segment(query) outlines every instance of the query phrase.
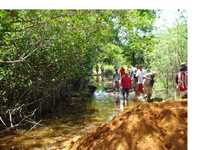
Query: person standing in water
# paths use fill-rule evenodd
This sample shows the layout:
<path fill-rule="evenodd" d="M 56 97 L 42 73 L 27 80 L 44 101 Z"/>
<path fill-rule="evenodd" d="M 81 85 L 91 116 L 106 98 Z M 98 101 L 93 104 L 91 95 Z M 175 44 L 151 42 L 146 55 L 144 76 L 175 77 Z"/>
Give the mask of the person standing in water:
<path fill-rule="evenodd" d="M 121 80 L 122 92 L 123 98 L 124 100 L 128 100 L 129 92 L 129 91 L 131 88 L 131 81 L 132 83 L 131 78 L 128 74 L 129 73 L 125 73 L 124 77 L 123 75 Z"/>
<path fill-rule="evenodd" d="M 143 83 L 144 75 L 143 71 L 142 66 L 139 65 L 138 68 L 136 75 L 137 79 L 136 92 L 136 97 L 140 96 L 140 94 L 144 94 L 144 90 Z"/>
<path fill-rule="evenodd" d="M 118 69 L 115 69 L 115 72 L 113 76 L 113 84 L 114 90 L 115 92 L 119 92 L 119 88 L 120 74 L 118 73 Z"/>
<path fill-rule="evenodd" d="M 136 87 L 137 81 L 136 73 L 138 69 L 138 68 L 137 64 L 136 67 L 132 67 L 131 72 L 131 76 L 130 74 L 132 81 L 132 87 L 134 91 L 136 91 Z"/>

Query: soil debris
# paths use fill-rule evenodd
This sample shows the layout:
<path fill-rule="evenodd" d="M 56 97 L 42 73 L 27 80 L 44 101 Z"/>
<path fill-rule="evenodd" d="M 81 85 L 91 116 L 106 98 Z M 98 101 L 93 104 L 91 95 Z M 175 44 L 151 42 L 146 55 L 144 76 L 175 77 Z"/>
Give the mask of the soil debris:
<path fill-rule="evenodd" d="M 111 122 L 102 125 L 96 128 L 85 135 L 72 144 L 71 150 L 169 150 L 187 150 L 187 100 L 182 101 L 172 101 L 155 103 L 139 102 L 135 102 L 134 106 L 124 112 L 113 118 Z"/>

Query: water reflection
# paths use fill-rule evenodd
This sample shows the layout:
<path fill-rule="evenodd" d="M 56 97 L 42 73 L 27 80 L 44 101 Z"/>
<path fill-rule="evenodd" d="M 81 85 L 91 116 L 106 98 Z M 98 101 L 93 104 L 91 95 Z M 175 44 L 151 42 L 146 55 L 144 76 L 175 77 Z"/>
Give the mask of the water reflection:
<path fill-rule="evenodd" d="M 118 95 L 114 97 L 115 101 L 116 112 L 120 112 L 124 111 L 125 107 L 129 106 L 128 105 L 128 100 L 126 100 L 120 99 L 120 96 Z"/>
<path fill-rule="evenodd" d="M 115 97 L 115 103 L 116 111 L 119 112 L 120 112 L 121 109 L 120 104 L 120 100 L 119 95 Z"/>
<path fill-rule="evenodd" d="M 53 119 L 49 119 L 42 122 L 43 127 L 37 128 L 29 132 L 23 130 L 19 130 L 17 134 L 9 135 L 4 135 L 4 137 L 0 139 L 0 149 L 9 149 L 13 147 L 16 149 L 22 149 L 21 147 L 26 150 L 31 149 L 45 149 L 47 146 L 49 150 L 50 149 L 55 146 L 58 148 L 63 146 L 66 147 L 67 143 L 70 143 L 70 140 L 78 136 L 82 135 L 95 127 L 99 126 L 102 123 L 110 121 L 117 113 L 121 112 L 129 106 L 132 102 L 131 93 L 128 101 L 124 101 L 121 93 L 105 92 L 102 88 L 94 93 L 94 97 L 90 100 L 88 100 L 88 103 L 83 105 L 86 105 L 86 110 L 77 112 L 78 113 L 72 112 L 74 113 L 67 114 L 61 118 Z"/>
<path fill-rule="evenodd" d="M 122 94 L 119 92 L 111 92 L 109 93 L 102 90 L 99 90 L 95 92 L 94 95 L 94 96 L 96 100 L 106 100 L 110 99 L 112 100 L 108 102 L 113 103 L 114 103 L 115 109 L 114 113 L 116 113 L 124 111 L 127 106 L 128 108 L 129 103 L 132 103 L 132 100 L 134 93 L 131 93 L 129 99 L 130 100 L 124 100 Z"/>

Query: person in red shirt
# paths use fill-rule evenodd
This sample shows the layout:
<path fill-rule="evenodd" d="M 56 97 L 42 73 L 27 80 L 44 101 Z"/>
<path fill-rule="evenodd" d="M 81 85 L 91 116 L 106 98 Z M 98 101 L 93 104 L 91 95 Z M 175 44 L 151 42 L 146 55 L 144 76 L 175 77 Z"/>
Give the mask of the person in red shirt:
<path fill-rule="evenodd" d="M 177 89 L 178 95 L 182 97 L 183 98 L 187 98 L 187 82 L 188 78 L 187 71 L 187 66 L 184 64 L 182 64 L 180 69 L 178 73 L 176 75 L 176 79 Z"/>
<path fill-rule="evenodd" d="M 124 76 L 123 75 L 121 81 L 122 91 L 123 99 L 126 100 L 124 99 L 128 100 L 129 92 L 129 91 L 131 87 L 131 78 L 128 74 L 127 72 Z"/>
<path fill-rule="evenodd" d="M 124 74 L 125 76 L 125 70 L 122 66 L 120 69 L 120 73 L 121 79 L 123 76 Z"/>

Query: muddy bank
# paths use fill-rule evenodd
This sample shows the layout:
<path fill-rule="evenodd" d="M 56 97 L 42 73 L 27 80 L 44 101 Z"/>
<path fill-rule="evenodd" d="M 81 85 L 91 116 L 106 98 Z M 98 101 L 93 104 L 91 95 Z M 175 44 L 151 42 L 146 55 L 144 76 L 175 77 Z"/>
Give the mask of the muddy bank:
<path fill-rule="evenodd" d="M 113 118 L 111 122 L 103 125 L 91 131 L 77 141 L 73 143 L 71 149 L 74 150 L 137 150 L 186 150 L 187 148 L 187 101 L 168 101 L 170 102 L 153 103 L 139 102 L 135 102 L 134 106 L 128 110 L 124 112 Z"/>

